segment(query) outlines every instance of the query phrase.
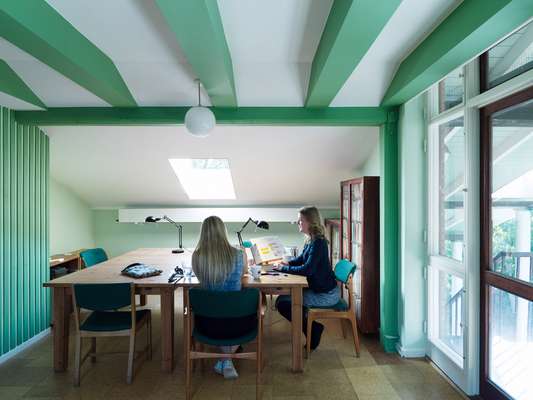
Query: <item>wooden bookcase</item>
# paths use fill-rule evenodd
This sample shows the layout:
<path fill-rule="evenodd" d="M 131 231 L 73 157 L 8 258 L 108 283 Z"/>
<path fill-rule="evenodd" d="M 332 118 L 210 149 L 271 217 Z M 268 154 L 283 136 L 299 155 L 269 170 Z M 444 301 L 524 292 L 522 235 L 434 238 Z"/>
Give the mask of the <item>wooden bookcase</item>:
<path fill-rule="evenodd" d="M 380 261 L 379 257 L 380 249 L 379 242 L 380 238 L 379 229 L 379 177 L 370 176 L 347 180 L 341 183 L 341 220 L 340 227 L 341 249 L 340 256 L 350 260 L 356 264 L 357 268 L 354 277 L 354 290 L 357 322 L 360 330 L 364 333 L 377 333 L 379 329 L 380 318 L 379 301 L 379 275 Z"/>
<path fill-rule="evenodd" d="M 326 237 L 329 243 L 329 256 L 331 263 L 333 269 L 337 262 L 341 259 L 340 254 L 340 219 L 325 219 Z"/>

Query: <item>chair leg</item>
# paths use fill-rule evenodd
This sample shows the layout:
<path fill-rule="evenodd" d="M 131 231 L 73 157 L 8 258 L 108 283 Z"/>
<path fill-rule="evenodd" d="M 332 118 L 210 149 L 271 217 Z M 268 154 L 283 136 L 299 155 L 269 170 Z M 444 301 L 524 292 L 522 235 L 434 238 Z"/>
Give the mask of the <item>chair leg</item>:
<path fill-rule="evenodd" d="M 357 325 L 355 318 L 355 314 L 350 317 L 350 323 L 351 323 L 353 339 L 355 347 L 356 353 L 356 357 L 360 357 L 360 346 L 358 334 Z"/>
<path fill-rule="evenodd" d="M 261 347 L 259 342 L 258 341 L 257 345 L 256 364 L 257 362 L 256 369 L 257 367 L 256 384 L 256 400 L 260 400 L 260 394 L 261 376 L 263 367 L 262 356 L 262 352 L 260 348 Z"/>
<path fill-rule="evenodd" d="M 311 342 L 312 328 L 311 330 L 313 319 L 312 314 L 313 313 L 309 312 L 307 318 L 307 326 L 306 333 L 307 331 L 306 338 L 306 358 L 310 358 L 311 346 Z"/>
<path fill-rule="evenodd" d="M 192 396 L 191 377 L 191 372 L 192 364 L 191 366 L 190 348 L 190 344 L 186 350 L 185 358 L 186 378 L 186 400 L 191 400 Z"/>
<path fill-rule="evenodd" d="M 134 367 L 135 349 L 135 332 L 131 332 L 130 338 L 129 353 L 128 362 L 127 379 L 127 383 L 131 385 L 133 378 Z"/>
<path fill-rule="evenodd" d="M 147 302 L 147 296 L 145 294 L 141 294 L 140 296 L 139 294 L 139 304 L 142 308 L 142 306 L 146 306 Z"/>
<path fill-rule="evenodd" d="M 91 353 L 93 354 L 91 357 L 91 362 L 94 363 L 96 362 L 96 337 L 92 337 L 94 338 L 91 338 Z"/>
<path fill-rule="evenodd" d="M 146 328 L 147 326 L 147 336 L 148 356 L 148 360 L 152 360 L 152 329 L 151 314 L 148 314 L 148 318 Z"/>
<path fill-rule="evenodd" d="M 74 381 L 74 385 L 76 386 L 80 386 L 80 381 L 81 359 L 81 337 L 78 333 L 75 340 L 76 344 L 75 355 L 75 362 Z"/>

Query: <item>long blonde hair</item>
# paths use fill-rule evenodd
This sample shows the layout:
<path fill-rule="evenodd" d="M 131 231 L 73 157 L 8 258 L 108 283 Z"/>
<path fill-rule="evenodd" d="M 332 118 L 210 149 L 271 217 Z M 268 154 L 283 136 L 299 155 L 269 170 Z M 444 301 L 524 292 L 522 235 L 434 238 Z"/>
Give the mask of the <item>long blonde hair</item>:
<path fill-rule="evenodd" d="M 316 238 L 325 238 L 325 228 L 322 222 L 320 214 L 318 210 L 315 206 L 307 206 L 299 209 L 299 213 L 309 224 L 309 234 L 307 240 L 308 241 L 314 240 Z"/>
<path fill-rule="evenodd" d="M 199 241 L 195 250 L 192 256 L 192 267 L 202 286 L 210 287 L 222 283 L 227 278 L 234 268 L 234 264 L 237 254 L 237 249 L 230 245 L 228 241 L 226 228 L 222 220 L 216 216 L 211 216 L 203 220 Z"/>

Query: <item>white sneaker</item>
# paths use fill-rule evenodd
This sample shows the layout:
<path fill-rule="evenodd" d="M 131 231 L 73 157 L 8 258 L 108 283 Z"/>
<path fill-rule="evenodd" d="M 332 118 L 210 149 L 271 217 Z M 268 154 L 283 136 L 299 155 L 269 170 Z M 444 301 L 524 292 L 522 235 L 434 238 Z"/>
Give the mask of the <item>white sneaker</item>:
<path fill-rule="evenodd" d="M 221 375 L 224 375 L 223 370 L 223 360 L 218 360 L 214 366 L 214 371 L 217 373 Z"/>
<path fill-rule="evenodd" d="M 238 378 L 238 374 L 235 368 L 231 359 L 225 359 L 223 362 L 223 375 L 225 379 L 234 379 Z"/>

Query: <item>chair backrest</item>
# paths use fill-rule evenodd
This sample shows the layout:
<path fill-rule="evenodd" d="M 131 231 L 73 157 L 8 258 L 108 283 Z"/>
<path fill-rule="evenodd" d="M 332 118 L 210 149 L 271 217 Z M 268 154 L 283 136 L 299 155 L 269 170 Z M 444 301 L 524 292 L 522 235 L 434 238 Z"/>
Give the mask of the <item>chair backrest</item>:
<path fill-rule="evenodd" d="M 92 266 L 108 260 L 107 254 L 105 252 L 102 248 L 93 248 L 95 249 L 90 249 L 80 252 L 80 256 L 84 263 L 87 268 Z"/>
<path fill-rule="evenodd" d="M 134 293 L 134 285 L 130 283 L 111 283 L 109 284 L 74 284 L 73 289 L 76 305 L 81 308 L 94 311 L 106 311 L 115 310 L 132 305 L 132 293 Z"/>
<path fill-rule="evenodd" d="M 240 318 L 255 315 L 257 314 L 259 302 L 259 293 L 258 289 L 252 288 L 245 288 L 239 291 L 215 291 L 196 288 L 192 288 L 189 292 L 191 307 L 195 316 L 199 316 L 211 318 Z"/>
<path fill-rule="evenodd" d="M 344 259 L 338 261 L 335 267 L 334 271 L 336 279 L 346 284 L 347 284 L 350 278 L 356 270 L 356 265 L 348 260 Z"/>

